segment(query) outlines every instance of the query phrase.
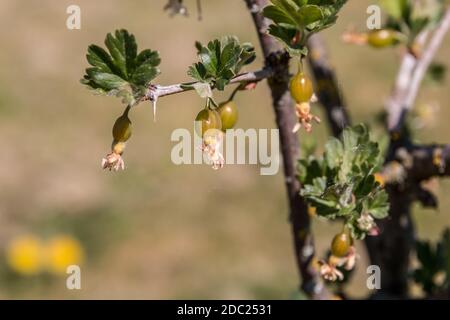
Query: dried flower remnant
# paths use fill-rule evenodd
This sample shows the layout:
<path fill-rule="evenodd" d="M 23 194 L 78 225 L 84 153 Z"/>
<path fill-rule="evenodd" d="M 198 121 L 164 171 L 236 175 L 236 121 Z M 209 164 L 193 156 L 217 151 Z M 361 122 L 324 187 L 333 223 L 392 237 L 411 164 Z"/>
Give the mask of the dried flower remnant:
<path fill-rule="evenodd" d="M 121 155 L 122 155 L 123 151 L 119 153 L 118 149 L 119 150 L 122 149 L 122 151 L 125 147 L 125 143 L 117 143 L 115 147 L 113 142 L 112 152 L 108 154 L 105 158 L 102 159 L 102 168 L 105 169 L 112 171 L 124 170 L 125 166 L 124 161 Z"/>
<path fill-rule="evenodd" d="M 310 103 L 308 102 L 303 102 L 305 103 L 296 104 L 295 110 L 299 121 L 295 126 L 293 130 L 294 133 L 298 131 L 301 127 L 305 128 L 306 132 L 310 133 L 312 130 L 312 122 L 314 121 L 319 124 L 321 123 L 321 119 L 317 116 L 314 115 L 310 113 Z"/>
<path fill-rule="evenodd" d="M 323 278 L 328 281 L 334 282 L 338 280 L 341 281 L 344 279 L 344 274 L 338 269 L 341 267 L 348 271 L 353 270 L 356 264 L 356 261 L 359 257 L 354 246 L 350 246 L 348 252 L 345 256 L 341 257 L 335 256 L 331 254 L 327 261 L 323 260 L 319 260 L 320 273 Z"/>
<path fill-rule="evenodd" d="M 348 271 L 353 270 L 356 264 L 356 261 L 358 258 L 359 257 L 356 252 L 356 248 L 353 246 L 351 246 L 351 247 L 348 254 L 345 258 L 344 264 L 343 265 L 345 269 L 346 270 Z"/>
<path fill-rule="evenodd" d="M 208 162 L 211 163 L 214 170 L 218 170 L 224 166 L 224 158 L 220 151 L 222 142 L 223 141 L 222 122 L 221 116 L 218 111 L 210 109 L 208 105 L 209 103 L 209 99 L 207 102 L 207 107 L 198 113 L 195 120 L 195 129 L 198 135 L 202 137 L 202 144 L 200 149 L 206 157 Z"/>
<path fill-rule="evenodd" d="M 106 157 L 102 159 L 102 168 L 112 171 L 124 170 L 125 166 L 124 161 L 122 155 L 126 146 L 126 141 L 131 137 L 132 131 L 132 123 L 128 117 L 128 113 L 131 107 L 127 107 L 124 113 L 120 117 L 116 119 L 112 130 L 113 140 L 111 151 Z"/>
<path fill-rule="evenodd" d="M 201 150 L 207 158 L 208 162 L 212 163 L 212 169 L 217 170 L 223 168 L 224 164 L 224 158 L 220 150 L 223 138 L 223 135 L 221 131 L 216 129 L 210 129 L 204 136 L 202 142 Z"/>
<path fill-rule="evenodd" d="M 327 262 L 323 260 L 319 260 L 320 269 L 320 273 L 322 277 L 326 280 L 333 282 L 338 281 L 336 280 L 342 281 L 344 277 L 343 273 L 339 270 L 335 264 Z"/>

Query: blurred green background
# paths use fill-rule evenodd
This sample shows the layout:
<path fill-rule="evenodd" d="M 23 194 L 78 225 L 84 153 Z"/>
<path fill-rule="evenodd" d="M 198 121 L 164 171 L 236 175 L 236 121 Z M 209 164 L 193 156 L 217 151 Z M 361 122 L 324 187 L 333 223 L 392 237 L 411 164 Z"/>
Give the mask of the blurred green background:
<path fill-rule="evenodd" d="M 79 83 L 87 64 L 85 57 L 87 46 L 92 43 L 102 44 L 106 33 L 123 27 L 134 33 L 141 49 L 150 48 L 159 50 L 162 57 L 160 85 L 187 81 L 186 68 L 196 60 L 194 40 L 205 42 L 220 35 L 235 34 L 243 41 L 257 42 L 252 20 L 242 0 L 203 0 L 203 21 L 196 21 L 195 0 L 185 0 L 191 16 L 170 18 L 162 9 L 166 0 L 120 1 L 116 0 L 40 1 L 2 0 L 0 4 L 1 38 L 0 63 L 0 298 L 125 298 L 198 298 L 215 299 L 292 298 L 298 284 L 287 214 L 286 196 L 281 172 L 276 176 L 260 176 L 258 166 L 230 165 L 217 172 L 206 166 L 174 166 L 170 159 L 171 148 L 170 133 L 177 128 L 192 128 L 195 116 L 204 102 L 193 92 L 161 99 L 158 104 L 157 122 L 153 123 L 150 103 L 141 104 L 130 114 L 135 130 L 125 153 L 126 171 L 115 173 L 101 171 L 100 160 L 109 151 L 113 120 L 122 113 L 122 106 L 116 98 L 94 96 Z M 343 44 L 340 35 L 351 26 L 364 31 L 367 6 L 375 1 L 349 1 L 334 28 L 324 32 L 336 72 L 355 122 L 373 122 L 390 90 L 398 65 L 399 49 L 379 51 Z M 32 234 L 44 240 L 59 234 L 69 235 L 78 241 L 84 252 L 81 283 L 82 290 L 66 290 L 65 275 L 55 276 L 47 272 L 26 276 L 18 274 L 8 266 L 5 256 L 11 241 L 25 234 Z M 418 104 L 435 104 L 441 106 L 435 120 L 420 131 L 418 137 L 422 142 L 449 142 L 450 128 L 446 122 L 450 115 L 447 103 L 450 98 L 449 81 L 440 86 L 426 85 L 419 96 Z M 265 83 L 260 83 L 255 91 L 238 94 L 241 128 L 274 128 L 274 119 L 269 92 Z M 440 211 L 415 209 L 418 236 L 436 240 L 445 225 L 449 225 L 450 182 L 444 181 L 432 184 L 440 197 Z M 366 253 L 361 249 L 361 260 L 351 281 L 350 292 L 355 298 L 368 294 L 365 284 Z M 314 220 L 319 255 L 323 254 L 337 226 Z M 67 30 L 66 25 L 66 9 L 71 3 L 81 6 L 81 30 Z M 317 126 L 312 135 L 321 145 L 328 135 L 326 125 Z M 448 36 L 437 60 L 448 62 L 450 48 Z M 258 60 L 249 67 L 258 69 L 262 63 L 258 48 Z M 219 100 L 229 94 L 230 87 L 225 93 L 215 95 Z M 302 130 L 299 139 L 309 139 Z"/>

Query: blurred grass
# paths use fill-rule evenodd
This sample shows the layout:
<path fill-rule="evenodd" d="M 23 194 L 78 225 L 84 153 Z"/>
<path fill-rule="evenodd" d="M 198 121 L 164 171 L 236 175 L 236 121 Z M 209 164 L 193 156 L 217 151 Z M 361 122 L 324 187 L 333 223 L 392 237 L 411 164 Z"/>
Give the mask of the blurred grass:
<path fill-rule="evenodd" d="M 192 129 L 192 121 L 203 103 L 193 92 L 161 99 L 158 104 L 157 122 L 153 124 L 150 104 L 143 104 L 131 113 L 135 133 L 125 153 L 127 171 L 111 174 L 99 170 L 100 158 L 109 150 L 112 121 L 121 113 L 121 105 L 116 99 L 94 96 L 78 83 L 86 66 L 85 55 L 88 44 L 102 42 L 106 33 L 119 28 L 126 28 L 135 35 L 141 48 L 159 49 L 162 57 L 160 84 L 167 84 L 187 80 L 186 69 L 195 59 L 194 40 L 206 41 L 217 36 L 234 33 L 243 41 L 257 42 L 251 19 L 242 1 L 203 1 L 204 20 L 196 21 L 194 1 L 185 1 L 191 8 L 191 18 L 169 18 L 162 10 L 165 0 L 127 2 L 115 0 L 81 1 L 82 29 L 71 31 L 65 28 L 66 8 L 72 2 L 47 0 L 31 2 L 5 0 L 0 3 L 0 19 L 5 27 L 0 30 L 3 45 L 0 54 L 0 134 L 2 138 L 0 160 L 0 252 L 10 238 L 29 231 L 44 235 L 68 231 L 79 238 L 87 249 L 87 264 L 82 270 L 82 291 L 65 290 L 65 279 L 19 278 L 9 274 L 0 260 L 0 298 L 290 298 L 297 288 L 298 277 L 294 262 L 282 175 L 260 176 L 257 166 L 228 166 L 218 173 L 205 166 L 174 166 L 170 159 L 172 129 L 183 127 Z M 377 51 L 341 44 L 340 35 L 351 24 L 363 30 L 368 6 L 372 1 L 351 1 L 344 10 L 337 25 L 324 33 L 339 80 L 355 122 L 370 121 L 382 108 L 384 99 L 389 93 L 398 64 L 398 50 Z M 274 119 L 267 87 L 263 82 L 255 91 L 239 95 L 240 117 L 239 126 L 243 128 L 274 128 Z M 450 184 L 444 180 L 438 187 L 441 209 L 437 212 L 415 208 L 418 236 L 436 239 L 444 225 L 450 225 L 448 213 Z M 427 142 L 447 142 L 450 131 L 445 122 L 450 115 L 446 105 L 450 97 L 448 82 L 442 88 L 427 87 L 420 95 L 419 101 L 437 101 L 441 106 L 437 126 L 419 132 L 420 140 Z M 318 221 L 314 225 L 319 252 L 324 252 L 337 227 Z M 357 297 L 365 294 L 365 256 L 361 246 L 362 260 L 351 282 L 350 292 Z M 325 126 L 319 126 L 314 133 L 321 145 L 328 134 Z M 447 63 L 450 51 L 447 39 L 438 59 Z M 262 63 L 260 57 L 251 67 L 256 69 Z"/>

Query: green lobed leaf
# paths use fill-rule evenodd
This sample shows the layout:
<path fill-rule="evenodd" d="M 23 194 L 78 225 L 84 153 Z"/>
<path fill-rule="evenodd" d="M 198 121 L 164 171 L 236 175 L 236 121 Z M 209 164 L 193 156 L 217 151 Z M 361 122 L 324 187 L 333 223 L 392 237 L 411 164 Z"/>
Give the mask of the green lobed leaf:
<path fill-rule="evenodd" d="M 333 137 L 326 143 L 325 148 L 325 159 L 328 166 L 329 167 L 333 169 L 339 166 L 343 160 L 344 149 L 342 144 L 341 141 Z"/>
<path fill-rule="evenodd" d="M 321 31 L 331 26 L 336 22 L 338 12 L 348 0 L 271 0 L 271 3 L 263 9 L 263 15 L 267 18 L 272 20 L 273 22 L 268 29 L 269 34 L 282 42 L 291 56 L 304 56 L 307 54 L 306 43 L 308 38 L 313 34 Z"/>
<path fill-rule="evenodd" d="M 368 231 L 360 230 L 358 220 L 363 213 L 369 214 L 376 219 L 381 219 L 387 216 L 389 209 L 388 195 L 374 179 L 374 170 L 379 167 L 380 153 L 377 143 L 370 140 L 369 130 L 363 125 L 356 126 L 345 128 L 340 139 L 331 137 L 326 144 L 323 156 L 318 158 L 311 156 L 298 162 L 299 179 L 302 185 L 301 194 L 310 204 L 316 207 L 318 215 L 323 216 L 329 219 L 344 218 L 354 237 L 358 239 L 363 239 Z"/>
<path fill-rule="evenodd" d="M 211 41 L 205 46 L 198 42 L 195 43 L 200 61 L 189 67 L 188 71 L 188 75 L 198 81 L 206 83 L 211 87 L 215 87 L 219 90 L 224 90 L 225 86 L 229 83 L 231 79 L 237 75 L 244 66 L 254 61 L 255 57 L 255 53 L 254 48 L 251 44 L 247 43 L 240 44 L 236 36 L 229 36 Z"/>
<path fill-rule="evenodd" d="M 323 19 L 324 17 L 323 11 L 321 10 L 319 6 L 313 5 L 305 5 L 300 8 L 298 12 L 300 17 L 301 17 L 302 25 L 306 27 L 310 25 L 311 24 Z"/>
<path fill-rule="evenodd" d="M 374 218 L 378 219 L 382 219 L 386 217 L 387 217 L 389 209 L 388 195 L 384 190 L 380 190 L 380 191 L 373 195 L 374 196 L 369 196 L 367 199 L 367 210 Z"/>
<path fill-rule="evenodd" d="M 147 49 L 137 54 L 137 44 L 134 36 L 123 29 L 117 30 L 114 34 L 108 33 L 105 40 L 105 44 L 108 51 L 96 45 L 91 45 L 88 47 L 87 60 L 91 67 L 87 68 L 81 83 L 102 94 L 119 96 L 125 104 L 134 104 L 139 102 L 145 95 L 145 89 L 149 84 L 160 72 L 158 68 L 160 61 L 159 54 L 155 51 Z"/>

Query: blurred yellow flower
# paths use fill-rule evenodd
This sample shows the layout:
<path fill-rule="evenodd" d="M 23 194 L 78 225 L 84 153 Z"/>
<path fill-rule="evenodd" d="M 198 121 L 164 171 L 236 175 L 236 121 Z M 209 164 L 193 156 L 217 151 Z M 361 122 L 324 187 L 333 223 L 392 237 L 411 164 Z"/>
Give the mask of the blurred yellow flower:
<path fill-rule="evenodd" d="M 385 185 L 385 181 L 386 183 L 384 176 L 380 173 L 375 173 L 374 176 L 375 181 L 378 182 L 381 187 L 384 187 Z"/>
<path fill-rule="evenodd" d="M 49 241 L 46 247 L 46 252 L 47 266 L 50 272 L 57 274 L 65 274 L 66 270 L 69 265 L 81 265 L 84 259 L 84 251 L 79 241 L 76 239 L 66 235 L 59 235 L 49 240 Z"/>
<path fill-rule="evenodd" d="M 43 247 L 41 241 L 37 238 L 31 235 L 24 235 L 14 239 L 7 245 L 6 252 L 6 260 L 11 269 L 19 274 L 26 275 L 33 275 L 39 273 L 43 266 Z"/>
<path fill-rule="evenodd" d="M 308 214 L 311 218 L 312 217 L 316 216 L 317 212 L 317 211 L 316 207 L 312 206 L 308 206 L 308 210 L 307 208 Z"/>

